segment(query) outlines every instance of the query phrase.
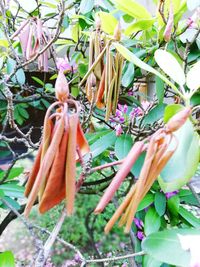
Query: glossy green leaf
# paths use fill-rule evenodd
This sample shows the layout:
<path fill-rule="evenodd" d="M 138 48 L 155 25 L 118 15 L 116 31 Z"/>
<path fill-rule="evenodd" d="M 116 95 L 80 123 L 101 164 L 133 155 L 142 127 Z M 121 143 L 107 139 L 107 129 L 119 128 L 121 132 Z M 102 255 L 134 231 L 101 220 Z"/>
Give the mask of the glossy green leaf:
<path fill-rule="evenodd" d="M 22 173 L 24 169 L 23 167 L 13 167 L 9 173 L 8 178 L 8 179 L 12 179 L 19 176 L 21 173 L 22 175 Z M 3 172 L 0 172 L 0 180 L 2 179 L 5 173 L 5 171 L 1 171 Z"/>
<path fill-rule="evenodd" d="M 125 68 L 125 72 L 123 74 L 121 82 L 124 87 L 127 87 L 133 82 L 134 78 L 134 64 L 130 62 L 127 62 Z"/>
<path fill-rule="evenodd" d="M 94 158 L 96 157 L 106 150 L 107 148 L 112 146 L 115 142 L 117 137 L 116 136 L 115 132 L 113 131 L 105 135 L 100 138 L 94 143 L 91 145 L 90 150 L 91 148 L 92 157 Z"/>
<path fill-rule="evenodd" d="M 146 236 L 148 236 L 150 234 L 158 231 L 160 227 L 161 223 L 160 217 L 156 211 L 152 206 L 151 208 L 149 208 L 145 216 L 144 225 L 144 231 Z"/>
<path fill-rule="evenodd" d="M 124 58 L 133 63 L 140 68 L 145 70 L 156 75 L 162 79 L 165 82 L 173 88 L 176 92 L 178 91 L 177 87 L 167 78 L 159 72 L 153 68 L 152 67 L 141 60 L 125 47 L 122 45 L 118 43 L 113 43 L 113 44 L 115 47 Z"/>
<path fill-rule="evenodd" d="M 94 6 L 94 0 L 88 0 L 90 1 L 86 0 L 81 0 L 80 7 L 80 13 L 85 14 L 91 11 L 92 11 L 92 10 Z"/>
<path fill-rule="evenodd" d="M 151 28 L 155 21 L 155 18 L 150 18 L 152 19 L 143 19 L 139 20 L 131 25 L 125 30 L 125 34 L 129 36 L 130 35 L 136 32 L 146 30 L 150 28 Z"/>
<path fill-rule="evenodd" d="M 15 267 L 15 261 L 13 253 L 10 251 L 4 251 L 6 252 L 2 252 L 0 255 L 0 266 L 5 267 Z"/>
<path fill-rule="evenodd" d="M 180 204 L 180 199 L 178 195 L 177 195 L 170 197 L 167 201 L 167 207 L 171 214 L 175 217 L 179 216 L 178 215 Z"/>
<path fill-rule="evenodd" d="M 113 1 L 116 5 L 116 7 L 125 13 L 135 18 L 140 19 L 147 19 L 151 18 L 151 15 L 144 6 L 140 4 L 136 1 L 132 0 L 122 0 L 124 1 L 118 0 L 113 0 Z"/>
<path fill-rule="evenodd" d="M 200 74 L 199 76 L 200 70 L 200 61 L 198 61 L 198 62 L 194 64 L 187 74 L 186 83 L 189 89 L 190 88 L 192 90 L 197 90 L 200 86 Z"/>
<path fill-rule="evenodd" d="M 183 250 L 177 234 L 186 235 L 199 235 L 199 230 L 191 229 L 178 229 L 174 230 L 167 230 L 155 233 L 152 234 L 146 237 L 142 242 L 142 248 L 145 252 L 156 260 L 177 266 L 186 267 L 190 266 L 190 255 L 189 251 Z"/>
<path fill-rule="evenodd" d="M 151 110 L 148 113 L 145 117 L 143 121 L 143 124 L 152 124 L 162 118 L 163 118 L 164 112 L 166 106 L 167 105 L 162 103 L 160 104 L 159 104 Z"/>
<path fill-rule="evenodd" d="M 116 18 L 111 14 L 106 12 L 100 12 L 97 14 L 99 14 L 101 22 L 101 29 L 108 34 L 113 35 L 115 28 L 118 22 Z"/>
<path fill-rule="evenodd" d="M 23 69 L 18 69 L 20 70 L 17 70 L 15 74 L 12 78 L 11 80 L 15 83 L 17 83 L 17 82 L 21 85 L 23 85 L 25 82 L 25 75 Z M 16 61 L 11 58 L 8 58 L 6 68 L 7 66 L 7 73 L 9 74 L 13 73 L 14 70 L 16 65 Z"/>
<path fill-rule="evenodd" d="M 162 79 L 157 76 L 156 77 L 156 93 L 159 103 L 163 103 L 164 95 L 164 83 Z"/>
<path fill-rule="evenodd" d="M 162 70 L 172 79 L 177 83 L 182 86 L 185 84 L 185 76 L 184 72 L 182 68 L 174 56 L 170 53 L 164 50 L 160 49 L 158 49 L 157 51 L 156 49 L 154 56 L 157 63 Z"/>
<path fill-rule="evenodd" d="M 37 77 L 33 76 L 31 78 L 43 87 L 45 85 L 43 81 Z"/>
<path fill-rule="evenodd" d="M 154 204 L 156 211 L 160 217 L 161 216 L 164 215 L 166 208 L 166 198 L 164 194 L 160 192 L 156 192 L 155 195 Z"/>
<path fill-rule="evenodd" d="M 131 170 L 131 172 L 135 177 L 139 177 L 139 175 L 143 165 L 146 153 L 145 152 L 141 153 L 141 154 L 136 161 Z"/>
<path fill-rule="evenodd" d="M 146 208 L 152 204 L 154 200 L 154 198 L 153 194 L 149 193 L 142 199 L 142 200 L 139 205 L 137 211 L 140 211 Z"/>
<path fill-rule="evenodd" d="M 178 146 L 174 154 L 165 167 L 161 173 L 160 177 L 158 179 L 159 183 L 161 187 L 164 192 L 170 192 L 179 189 L 189 181 L 195 173 L 198 166 L 200 153 L 199 148 L 199 138 L 198 134 L 194 132 L 192 123 L 188 120 L 179 130 L 174 133 L 178 141 Z M 170 146 L 174 146 L 173 141 Z"/>
<path fill-rule="evenodd" d="M 2 198 L 7 201 L 14 209 L 19 210 L 21 207 L 18 202 L 13 199 L 9 197 L 4 196 L 6 197 Z M 2 208 L 8 209 L 8 208 L 5 204 L 4 206 L 4 202 L 3 205 L 4 207 Z"/>
<path fill-rule="evenodd" d="M 196 228 L 200 228 L 200 219 L 196 217 L 190 212 L 184 208 L 182 207 L 181 208 L 180 206 L 179 213 L 181 216 L 182 217 L 192 226 Z"/>
<path fill-rule="evenodd" d="M 124 134 L 120 136 L 116 139 L 115 146 L 115 154 L 119 160 L 124 159 L 127 155 L 131 149 L 133 144 L 133 139 L 132 141 L 131 135 L 125 134 Z"/>

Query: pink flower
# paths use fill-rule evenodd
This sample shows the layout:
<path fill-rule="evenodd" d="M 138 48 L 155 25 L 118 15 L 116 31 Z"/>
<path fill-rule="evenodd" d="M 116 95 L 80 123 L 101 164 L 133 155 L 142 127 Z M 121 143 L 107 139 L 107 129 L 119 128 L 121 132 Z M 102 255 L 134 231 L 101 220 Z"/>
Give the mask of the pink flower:
<path fill-rule="evenodd" d="M 119 124 L 115 127 L 116 135 L 116 136 L 120 136 L 123 132 L 123 130 L 120 124 Z"/>
<path fill-rule="evenodd" d="M 133 218 L 135 219 L 133 220 L 137 228 L 141 230 L 144 226 L 143 221 L 137 218 Z"/>
<path fill-rule="evenodd" d="M 76 72 L 77 70 L 77 65 L 75 63 L 71 64 L 69 62 L 67 58 L 66 57 L 64 58 L 57 58 L 57 60 L 56 64 L 58 69 L 63 72 L 67 73 L 68 72 L 72 72 L 70 71 Z"/>
<path fill-rule="evenodd" d="M 136 107 L 135 109 L 134 107 L 130 113 L 130 118 L 132 119 L 136 117 L 141 116 L 145 113 L 143 111 L 140 107 Z"/>
<path fill-rule="evenodd" d="M 167 192 L 165 195 L 167 199 L 168 199 L 176 195 L 176 193 L 177 195 L 179 191 L 177 190 L 172 192 Z"/>
<path fill-rule="evenodd" d="M 144 236 L 144 233 L 142 231 L 138 231 L 137 233 L 137 237 L 139 240 L 143 240 Z"/>
<path fill-rule="evenodd" d="M 200 18 L 199 20 L 200 16 L 200 7 L 198 7 L 195 11 L 193 15 L 187 19 L 187 24 L 189 27 L 190 28 L 196 28 L 196 29 L 198 28 L 200 23 Z"/>

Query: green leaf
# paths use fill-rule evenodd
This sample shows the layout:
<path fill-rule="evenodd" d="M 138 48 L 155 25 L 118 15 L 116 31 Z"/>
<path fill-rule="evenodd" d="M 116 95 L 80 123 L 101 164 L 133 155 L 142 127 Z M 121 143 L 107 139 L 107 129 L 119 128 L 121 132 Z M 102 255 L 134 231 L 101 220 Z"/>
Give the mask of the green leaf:
<path fill-rule="evenodd" d="M 134 64 L 130 62 L 128 62 L 127 64 L 126 62 L 125 70 L 124 74 L 123 74 L 121 82 L 124 87 L 127 87 L 133 82 L 134 78 Z"/>
<path fill-rule="evenodd" d="M 164 109 L 165 111 L 166 104 L 160 103 L 162 104 L 159 104 L 151 110 L 149 112 L 145 117 L 143 121 L 143 124 L 147 125 L 148 124 L 152 124 L 162 118 L 164 114 Z"/>
<path fill-rule="evenodd" d="M 199 138 L 198 134 L 194 131 L 192 123 L 188 120 L 179 130 L 174 133 L 178 142 L 178 146 L 173 156 L 168 162 L 158 178 L 159 183 L 161 187 L 164 192 L 170 192 L 179 189 L 189 181 L 195 173 L 198 166 L 200 153 L 199 148 Z M 174 147 L 174 141 L 170 146 Z"/>
<path fill-rule="evenodd" d="M 191 224 L 191 226 L 192 226 L 196 228 L 200 228 L 200 219 L 196 217 L 190 212 L 184 208 L 182 207 L 179 208 L 179 213 L 187 222 Z"/>
<path fill-rule="evenodd" d="M 154 198 L 153 194 L 149 193 L 148 193 L 142 200 L 139 205 L 137 211 L 138 212 L 146 208 L 152 204 L 154 200 Z"/>
<path fill-rule="evenodd" d="M 143 263 L 142 267 L 159 267 L 161 266 L 161 262 L 160 261 L 156 261 L 155 259 L 148 255 L 144 255 L 143 259 Z"/>
<path fill-rule="evenodd" d="M 6 196 L 18 198 L 24 198 L 24 187 L 11 183 L 4 183 L 6 184 L 1 184 L 0 186 L 0 190 L 4 190 L 3 191 L 5 195 Z"/>
<path fill-rule="evenodd" d="M 140 19 L 147 19 L 151 18 L 151 15 L 144 6 L 133 0 L 122 0 L 124 1 L 119 0 L 115 0 L 113 1 L 116 5 L 116 7 L 125 13 L 135 18 Z"/>
<path fill-rule="evenodd" d="M 88 0 L 90 1 L 86 0 L 81 0 L 80 7 L 80 13 L 85 14 L 91 11 L 92 11 L 92 10 L 94 6 L 94 0 Z"/>
<path fill-rule="evenodd" d="M 66 14 L 63 18 L 63 20 L 62 25 L 64 29 L 67 29 L 69 25 L 69 23 L 70 21 L 68 16 Z"/>
<path fill-rule="evenodd" d="M 108 148 L 112 146 L 115 142 L 117 137 L 116 136 L 115 132 L 113 131 L 103 136 L 94 143 L 92 144 L 90 148 L 92 153 L 92 157 L 94 158 L 101 154 L 103 152 Z"/>
<path fill-rule="evenodd" d="M 99 14 L 101 22 L 101 29 L 105 32 L 111 35 L 113 35 L 115 28 L 118 22 L 116 18 L 111 14 L 106 12 L 101 12 L 97 13 Z"/>
<path fill-rule="evenodd" d="M 12 179 L 19 176 L 24 170 L 24 168 L 22 167 L 13 167 L 10 172 L 8 176 L 8 179 Z M 2 179 L 5 173 L 5 171 L 1 171 L 3 172 L 0 172 L 0 179 Z"/>
<path fill-rule="evenodd" d="M 197 90 L 200 86 L 200 74 L 199 76 L 200 70 L 200 61 L 199 61 L 195 63 L 192 67 L 187 74 L 187 78 L 186 83 L 189 89 L 190 88 L 192 90 Z"/>
<path fill-rule="evenodd" d="M 18 202 L 13 199 L 9 197 L 4 196 L 6 197 L 2 198 L 5 199 L 14 209 L 19 210 L 21 207 Z M 5 208 L 8 209 L 8 208 L 5 204 Z"/>
<path fill-rule="evenodd" d="M 184 72 L 182 68 L 174 56 L 170 53 L 164 50 L 160 49 L 158 49 L 157 51 L 156 49 L 154 56 L 157 63 L 162 70 L 172 79 L 181 86 L 183 86 L 185 83 L 185 76 Z"/>
<path fill-rule="evenodd" d="M 152 19 L 143 19 L 139 20 L 128 27 L 125 31 L 125 35 L 129 35 L 128 36 L 136 32 L 146 30 L 150 28 L 151 28 L 155 21 L 155 18 L 150 18 Z"/>
<path fill-rule="evenodd" d="M 155 233 L 152 234 L 146 237 L 142 242 L 142 248 L 145 252 L 156 260 L 162 262 L 170 264 L 177 266 L 186 267 L 190 266 L 190 255 L 189 251 L 187 251 L 183 250 L 177 234 L 186 235 L 199 235 L 199 230 L 191 229 L 177 229 L 175 230 L 167 230 Z"/>
<path fill-rule="evenodd" d="M 177 88 L 173 83 L 160 73 L 156 70 L 141 60 L 131 52 L 125 47 L 122 45 L 118 43 L 113 43 L 113 44 L 115 47 L 124 58 L 133 63 L 140 68 L 145 70 L 156 75 L 162 79 L 165 82 L 169 85 L 171 85 L 169 86 L 175 90 L 175 91 L 180 93 Z"/>
<path fill-rule="evenodd" d="M 116 139 L 115 146 L 115 154 L 119 160 L 124 159 L 127 155 L 131 149 L 133 144 L 133 139 L 132 141 L 131 135 L 127 134 L 124 134 L 120 136 Z"/>
<path fill-rule="evenodd" d="M 131 170 L 132 174 L 136 177 L 139 177 L 139 175 L 143 165 L 145 156 L 147 154 L 144 152 L 142 153 L 141 154 L 136 161 Z"/>
<path fill-rule="evenodd" d="M 159 216 L 160 216 L 164 215 L 166 208 L 166 198 L 164 194 L 160 192 L 156 192 L 154 201 L 154 205 L 157 212 Z"/>
<path fill-rule="evenodd" d="M 160 217 L 157 213 L 155 209 L 152 207 L 150 208 L 149 208 L 146 214 L 144 222 L 144 231 L 146 236 L 148 236 L 150 234 L 158 231 L 160 227 L 161 223 Z"/>
<path fill-rule="evenodd" d="M 163 103 L 164 95 L 164 83 L 162 79 L 157 76 L 156 77 L 156 93 L 159 103 Z"/>
<path fill-rule="evenodd" d="M 11 80 L 15 83 L 17 83 L 17 82 L 21 85 L 23 85 L 25 82 L 25 75 L 23 69 L 19 69 L 12 78 Z M 7 73 L 9 74 L 13 73 L 14 70 L 16 65 L 16 61 L 11 58 L 8 58 L 7 61 L 7 66 L 6 64 L 7 69 Z"/>
<path fill-rule="evenodd" d="M 172 105 L 167 105 L 165 109 L 164 116 L 163 120 L 164 120 L 165 123 L 167 123 L 170 118 L 173 117 L 173 116 L 184 108 L 182 105 L 178 104 L 170 104 Z"/>
<path fill-rule="evenodd" d="M 175 217 L 179 216 L 178 215 L 180 204 L 180 199 L 178 195 L 177 195 L 170 197 L 167 201 L 167 206 L 171 214 Z"/>
<path fill-rule="evenodd" d="M 30 118 L 29 117 L 29 115 L 27 111 L 25 110 L 27 109 L 22 108 L 20 104 L 18 106 L 18 111 L 21 116 L 26 119 Z"/>
<path fill-rule="evenodd" d="M 37 77 L 33 76 L 31 76 L 31 78 L 43 87 L 45 85 L 43 81 Z"/>
<path fill-rule="evenodd" d="M 15 267 L 15 261 L 13 253 L 10 251 L 6 251 L 0 254 L 0 266 L 5 267 Z"/>

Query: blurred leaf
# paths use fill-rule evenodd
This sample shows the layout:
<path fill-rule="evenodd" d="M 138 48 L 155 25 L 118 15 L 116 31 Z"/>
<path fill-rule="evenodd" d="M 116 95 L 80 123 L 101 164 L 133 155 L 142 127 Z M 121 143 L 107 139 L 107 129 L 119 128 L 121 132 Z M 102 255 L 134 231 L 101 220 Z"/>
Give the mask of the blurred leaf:
<path fill-rule="evenodd" d="M 121 82 L 124 87 L 127 87 L 133 82 L 134 78 L 134 64 L 130 62 L 127 62 L 125 68 L 125 72 L 123 74 Z"/>
<path fill-rule="evenodd" d="M 31 77 L 31 78 L 43 87 L 44 86 L 44 82 L 40 79 L 38 77 L 32 76 Z"/>
<path fill-rule="evenodd" d="M 116 136 L 115 132 L 113 131 L 112 131 L 98 139 L 95 143 L 92 144 L 90 148 L 92 153 L 92 157 L 94 158 L 101 154 L 103 152 L 108 148 L 112 146 L 115 142 L 117 137 Z"/>
<path fill-rule="evenodd" d="M 21 207 L 18 202 L 13 199 L 9 197 L 4 196 L 6 197 L 2 198 L 5 199 L 14 209 L 19 210 Z M 4 208 L 8 209 L 9 208 L 5 205 L 4 204 L 3 202 L 3 206 L 6 206 Z"/>
<path fill-rule="evenodd" d="M 2 252 L 0 255 L 0 266 L 5 267 L 15 267 L 15 261 L 13 253 L 10 251 L 4 251 L 6 252 Z"/>
<path fill-rule="evenodd" d="M 156 192 L 154 202 L 155 208 L 159 216 L 160 216 L 164 215 L 166 208 L 166 198 L 164 194 L 160 192 Z"/>
<path fill-rule="evenodd" d="M 175 190 L 179 189 L 189 181 L 195 173 L 198 166 L 200 153 L 199 148 L 199 138 L 198 134 L 194 131 L 192 123 L 188 120 L 179 130 L 174 133 L 178 142 L 178 146 L 174 154 L 165 167 L 161 173 L 158 179 L 159 183 L 161 187 L 164 192 L 171 192 Z M 174 141 L 170 146 L 174 147 Z"/>
<path fill-rule="evenodd" d="M 200 74 L 199 76 L 200 70 L 200 61 L 199 61 L 195 63 L 192 67 L 187 74 L 187 78 L 186 83 L 189 89 L 190 88 L 192 90 L 197 90 L 200 86 Z"/>
<path fill-rule="evenodd" d="M 171 214 L 175 217 L 179 216 L 178 215 L 180 203 L 180 199 L 178 195 L 177 195 L 170 197 L 167 201 L 167 206 Z"/>
<path fill-rule="evenodd" d="M 163 103 L 164 95 L 164 83 L 162 79 L 157 76 L 156 77 L 156 93 L 158 100 L 160 104 Z"/>
<path fill-rule="evenodd" d="M 161 262 L 160 261 L 156 261 L 155 259 L 148 255 L 144 255 L 143 258 L 143 263 L 142 267 L 159 267 L 161 266 Z"/>
<path fill-rule="evenodd" d="M 144 162 L 144 160 L 146 153 L 144 152 L 142 153 L 141 154 L 136 161 L 131 170 L 131 172 L 135 177 L 139 177 L 140 172 Z"/>
<path fill-rule="evenodd" d="M 159 229 L 161 224 L 160 217 L 157 213 L 155 209 L 152 207 L 150 208 L 149 208 L 145 216 L 144 225 L 144 231 L 146 236 L 147 236 L 152 233 L 157 232 Z"/>
<path fill-rule="evenodd" d="M 92 10 L 94 6 L 94 0 L 88 0 L 90 1 L 86 0 L 81 0 L 80 7 L 80 13 L 85 14 L 91 11 L 92 11 Z"/>
<path fill-rule="evenodd" d="M 177 266 L 186 267 L 190 266 L 190 255 L 189 251 L 183 250 L 177 234 L 186 235 L 199 235 L 199 230 L 191 229 L 177 229 L 175 230 L 167 230 L 155 233 L 152 234 L 146 237 L 142 242 L 142 248 L 145 252 L 156 260 L 167 263 Z"/>
<path fill-rule="evenodd" d="M 64 29 L 67 29 L 69 25 L 69 18 L 66 14 L 63 18 L 62 25 Z"/>
<path fill-rule="evenodd" d="M 117 8 L 121 10 L 125 13 L 135 18 L 140 19 L 147 19 L 151 18 L 151 15 L 144 6 L 133 0 L 122 0 L 124 1 L 118 0 L 114 0 L 113 2 L 115 3 Z"/>
<path fill-rule="evenodd" d="M 164 50 L 160 49 L 158 49 L 157 51 L 156 49 L 154 56 L 157 63 L 162 70 L 172 79 L 181 86 L 183 86 L 185 83 L 185 76 L 184 72 L 182 68 L 174 56 L 170 53 Z"/>
<path fill-rule="evenodd" d="M 196 228 L 200 228 L 200 219 L 196 217 L 190 212 L 184 208 L 182 207 L 179 208 L 179 213 L 181 216 L 182 217 L 189 223 L 194 227 Z"/>
<path fill-rule="evenodd" d="M 24 198 L 24 187 L 14 184 L 10 183 L 5 183 L 0 185 L 0 190 L 4 190 L 3 191 L 5 195 L 6 196 L 18 198 Z"/>
<path fill-rule="evenodd" d="M 18 69 L 20 70 L 17 70 L 15 74 L 11 79 L 14 83 L 18 83 L 17 82 L 21 85 L 23 85 L 25 82 L 25 75 L 23 69 Z M 11 58 L 9 58 L 8 57 L 6 66 L 7 70 L 8 75 L 9 74 L 13 73 L 16 65 L 16 61 Z"/>
<path fill-rule="evenodd" d="M 19 176 L 19 175 L 23 173 L 24 169 L 23 167 L 13 167 L 9 173 L 8 178 L 8 179 L 12 179 Z M 3 172 L 0 172 L 0 179 L 2 179 L 5 173 L 5 171 L 1 171 Z"/>
<path fill-rule="evenodd" d="M 125 31 L 125 35 L 129 35 L 128 36 L 136 32 L 146 30 L 150 28 L 151 28 L 155 21 L 155 18 L 150 18 L 152 19 L 143 19 L 139 20 L 128 27 Z"/>
<path fill-rule="evenodd" d="M 101 29 L 105 32 L 111 35 L 113 34 L 116 26 L 118 22 L 116 18 L 111 14 L 106 12 L 101 12 L 97 13 L 99 14 L 101 22 Z"/>
<path fill-rule="evenodd" d="M 164 114 L 164 109 L 165 111 L 166 104 L 160 103 L 162 104 L 159 104 L 148 112 L 148 113 L 145 117 L 143 121 L 143 124 L 152 124 L 162 118 Z"/>
<path fill-rule="evenodd" d="M 124 134 L 120 136 L 116 139 L 115 146 L 115 154 L 119 160 L 124 159 L 127 155 L 131 149 L 133 144 L 133 139 L 132 141 L 131 135 L 127 134 Z"/>
<path fill-rule="evenodd" d="M 163 120 L 164 120 L 165 123 L 167 123 L 170 118 L 173 117 L 173 116 L 184 108 L 182 105 L 178 104 L 170 104 L 172 105 L 167 105 L 165 109 L 164 116 Z"/>
<path fill-rule="evenodd" d="M 145 196 L 140 203 L 138 207 L 137 212 L 142 210 L 148 207 L 154 202 L 154 198 L 153 194 L 149 193 L 145 195 Z"/>

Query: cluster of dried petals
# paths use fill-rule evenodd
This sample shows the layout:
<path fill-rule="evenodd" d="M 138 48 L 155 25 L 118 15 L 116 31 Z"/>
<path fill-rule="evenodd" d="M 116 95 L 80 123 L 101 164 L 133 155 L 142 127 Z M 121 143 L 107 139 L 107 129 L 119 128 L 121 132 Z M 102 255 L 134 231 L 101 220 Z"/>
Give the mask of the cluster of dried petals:
<path fill-rule="evenodd" d="M 28 60 L 32 58 L 47 45 L 50 40 L 50 34 L 47 28 L 43 24 L 40 18 L 30 18 L 26 20 L 25 20 L 15 32 L 11 37 L 12 40 L 18 36 L 21 46 L 23 55 L 26 60 Z M 51 46 L 41 54 L 38 58 L 38 69 L 46 72 L 48 71 L 48 58 L 50 54 L 51 50 Z"/>
<path fill-rule="evenodd" d="M 134 184 L 125 198 L 105 227 L 105 232 L 108 233 L 118 219 L 121 217 L 119 224 L 121 226 L 125 225 L 125 232 L 129 232 L 131 228 L 132 222 L 138 206 L 140 202 L 144 197 L 150 189 L 152 185 L 158 176 L 166 165 L 169 160 L 173 155 L 178 145 L 178 141 L 173 134 L 173 132 L 178 130 L 186 121 L 190 115 L 192 109 L 188 108 L 185 108 L 172 117 L 168 122 L 164 128 L 160 129 L 149 138 L 149 144 L 141 141 L 135 143 L 127 156 L 123 161 L 121 165 L 119 170 L 106 190 L 95 210 L 95 214 L 102 212 L 106 206 L 111 200 L 123 181 L 124 181 L 140 154 L 146 149 L 146 154 L 144 162 L 138 179 L 136 183 Z M 173 139 L 177 145 L 173 148 L 169 147 Z"/>

